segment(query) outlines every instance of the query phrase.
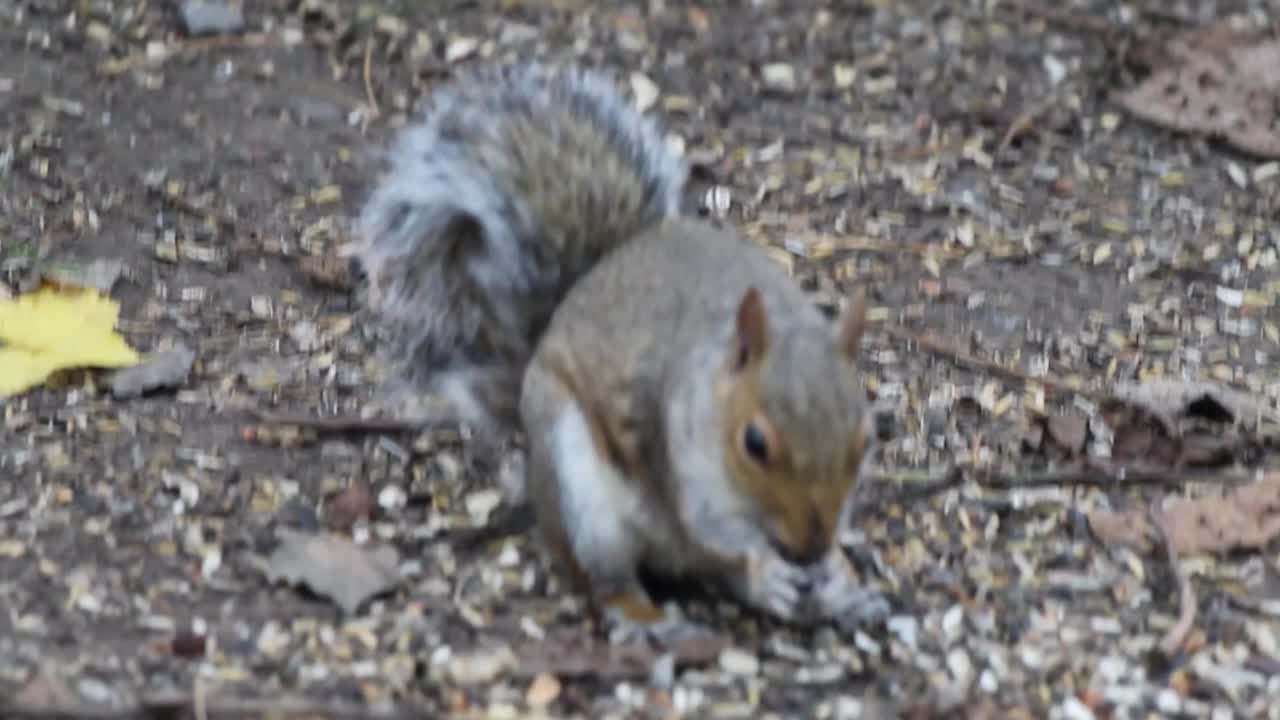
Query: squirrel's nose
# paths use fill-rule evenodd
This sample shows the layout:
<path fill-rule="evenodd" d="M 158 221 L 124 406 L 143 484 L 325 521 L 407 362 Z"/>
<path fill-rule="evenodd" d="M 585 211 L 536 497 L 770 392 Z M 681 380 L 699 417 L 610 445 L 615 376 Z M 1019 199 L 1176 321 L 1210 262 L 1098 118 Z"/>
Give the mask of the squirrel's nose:
<path fill-rule="evenodd" d="M 774 541 L 776 549 L 782 558 L 793 564 L 804 566 L 815 564 L 823 558 L 830 546 L 829 538 L 823 530 L 823 525 L 819 512 L 814 508 L 813 515 L 807 525 L 804 537 L 787 538 L 792 542 Z"/>
<path fill-rule="evenodd" d="M 814 565 L 820 561 L 826 553 L 829 546 L 824 540 L 818 539 L 817 541 L 811 540 L 798 547 L 793 547 L 784 543 L 777 543 L 777 550 L 784 559 L 791 563 L 802 566 Z"/>

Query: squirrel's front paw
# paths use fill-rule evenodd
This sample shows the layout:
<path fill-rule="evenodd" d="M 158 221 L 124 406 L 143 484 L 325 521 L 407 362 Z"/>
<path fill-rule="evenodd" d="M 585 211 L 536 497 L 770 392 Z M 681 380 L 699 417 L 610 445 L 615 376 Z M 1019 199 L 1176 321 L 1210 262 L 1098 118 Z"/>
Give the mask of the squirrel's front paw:
<path fill-rule="evenodd" d="M 811 573 L 801 567 L 786 561 L 770 548 L 763 548 L 748 555 L 747 573 L 745 586 L 740 590 L 747 603 L 755 608 L 785 621 L 795 619 L 800 604 L 811 590 L 813 583 Z"/>
<path fill-rule="evenodd" d="M 892 609 L 888 600 L 883 594 L 861 586 L 848 559 L 839 548 L 834 548 L 820 567 L 814 597 L 817 613 L 821 619 L 835 622 L 841 629 L 852 630 L 862 626 L 881 622 L 887 618 Z"/>
<path fill-rule="evenodd" d="M 659 608 L 644 598 L 636 596 L 621 596 L 609 599 L 605 604 L 604 623 L 610 642 L 614 644 L 627 644 L 647 641 L 665 645 L 709 635 L 711 630 L 682 616 L 676 606 L 670 604 L 665 608 Z"/>

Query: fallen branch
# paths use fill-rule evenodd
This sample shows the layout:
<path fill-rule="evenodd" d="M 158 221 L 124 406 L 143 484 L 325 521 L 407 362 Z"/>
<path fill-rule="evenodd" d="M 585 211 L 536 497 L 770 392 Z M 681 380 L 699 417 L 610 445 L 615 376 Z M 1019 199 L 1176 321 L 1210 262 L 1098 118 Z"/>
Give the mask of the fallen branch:
<path fill-rule="evenodd" d="M 1179 589 L 1179 616 L 1177 622 L 1169 628 L 1159 643 L 1159 648 L 1167 659 L 1176 656 L 1195 627 L 1197 604 L 1193 586 L 1187 574 L 1183 571 L 1163 513 L 1153 504 L 1148 513 L 1150 525 L 1154 528 L 1166 550 L 1168 563 L 1178 583 Z"/>

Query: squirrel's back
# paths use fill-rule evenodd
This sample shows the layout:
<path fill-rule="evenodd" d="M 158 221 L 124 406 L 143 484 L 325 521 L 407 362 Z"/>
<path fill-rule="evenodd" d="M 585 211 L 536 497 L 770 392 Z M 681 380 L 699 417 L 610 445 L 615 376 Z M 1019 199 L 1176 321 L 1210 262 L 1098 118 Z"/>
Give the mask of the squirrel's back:
<path fill-rule="evenodd" d="M 575 281 L 606 253 L 658 221 L 678 215 L 687 171 L 654 123 L 634 109 L 606 78 L 591 71 L 528 65 L 491 69 L 458 79 L 430 96 L 424 118 L 403 131 L 390 157 L 390 171 L 371 195 L 359 219 L 357 257 L 368 280 L 367 300 L 389 331 L 404 377 L 443 396 L 463 418 L 477 422 L 513 423 L 522 372 L 555 307 Z"/>

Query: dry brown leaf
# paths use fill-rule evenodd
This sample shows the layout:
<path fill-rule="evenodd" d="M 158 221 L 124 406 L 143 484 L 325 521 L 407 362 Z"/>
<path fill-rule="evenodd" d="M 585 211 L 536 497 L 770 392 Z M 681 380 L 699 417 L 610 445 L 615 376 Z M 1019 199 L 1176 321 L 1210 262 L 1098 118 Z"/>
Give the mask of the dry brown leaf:
<path fill-rule="evenodd" d="M 1161 512 L 1167 526 L 1169 538 L 1178 554 L 1208 553 L 1260 548 L 1280 534 L 1280 473 L 1272 473 L 1256 482 L 1233 489 L 1224 495 L 1177 499 Z M 1139 509 L 1125 512 L 1094 510 L 1089 513 L 1090 528 L 1103 542 L 1128 545 L 1144 553 L 1152 548 L 1153 531 L 1145 511 Z"/>
<path fill-rule="evenodd" d="M 1079 414 L 1060 414 L 1047 417 L 1045 428 L 1054 445 L 1062 450 L 1068 457 L 1075 456 L 1084 451 L 1088 432 L 1088 418 Z"/>
<path fill-rule="evenodd" d="M 336 535 L 303 533 L 283 528 L 279 531 L 281 542 L 269 559 L 268 576 L 273 582 L 283 580 L 291 584 L 306 584 L 313 592 L 332 599 L 348 614 L 354 613 L 364 601 L 392 589 L 399 583 L 397 551 L 388 545 L 374 549 L 360 546 Z"/>
<path fill-rule="evenodd" d="M 1280 38 L 1261 37 L 1227 47 L 1220 47 L 1213 43 L 1189 43 L 1174 53 L 1182 62 L 1155 72 L 1138 86 L 1117 95 L 1118 103 L 1132 115 L 1149 122 L 1180 131 L 1202 133 L 1222 138 L 1241 151 L 1268 157 L 1280 157 L 1280 74 L 1274 71 L 1280 64 Z"/>
<path fill-rule="evenodd" d="M 1142 513 L 1134 511 L 1115 511 L 1104 509 L 1095 509 L 1088 512 L 1088 518 L 1090 529 L 1099 540 L 1108 545 L 1128 546 L 1144 554 L 1153 549 L 1150 533 L 1151 529 Z"/>
<path fill-rule="evenodd" d="M 78 699 L 75 692 L 69 687 L 64 679 L 57 674 L 52 664 L 46 664 L 23 685 L 11 698 L 16 705 L 40 707 L 66 707 L 76 705 Z"/>

